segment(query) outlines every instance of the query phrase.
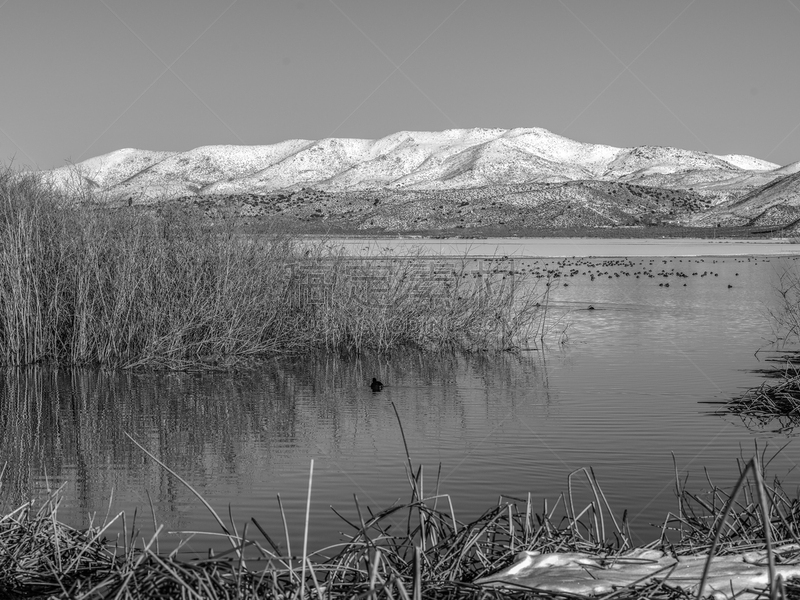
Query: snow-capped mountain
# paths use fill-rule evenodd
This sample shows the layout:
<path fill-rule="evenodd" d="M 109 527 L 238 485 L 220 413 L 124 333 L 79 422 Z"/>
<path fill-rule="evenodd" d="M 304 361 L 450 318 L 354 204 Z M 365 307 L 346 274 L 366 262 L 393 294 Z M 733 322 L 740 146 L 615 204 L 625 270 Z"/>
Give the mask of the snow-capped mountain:
<path fill-rule="evenodd" d="M 290 140 L 266 146 L 206 146 L 183 152 L 124 149 L 40 174 L 66 192 L 78 192 L 114 206 L 141 205 L 172 201 L 199 207 L 208 215 L 229 214 L 255 218 L 280 219 L 348 229 L 378 228 L 388 231 L 484 227 L 575 227 L 653 224 L 778 226 L 800 223 L 800 162 L 782 166 L 745 155 L 718 155 L 669 147 L 647 146 L 625 148 L 578 142 L 540 128 L 524 129 L 456 129 L 439 132 L 399 132 L 377 140 L 357 139 Z"/>
<path fill-rule="evenodd" d="M 716 187 L 755 188 L 777 177 L 771 173 L 780 166 L 751 157 L 736 155 L 717 156 L 702 152 L 655 146 L 624 148 L 578 142 L 542 129 L 458 129 L 439 132 L 399 132 L 378 140 L 330 138 L 316 141 L 292 140 L 266 146 L 206 146 L 183 152 L 171 152 L 124 149 L 48 172 L 48 176 L 60 185 L 85 187 L 117 197 L 126 196 L 136 200 L 165 199 L 202 194 L 255 194 L 306 188 L 335 192 L 377 189 L 398 190 L 441 190 L 530 183 L 555 183 L 584 180 L 624 182 L 665 187 Z"/>

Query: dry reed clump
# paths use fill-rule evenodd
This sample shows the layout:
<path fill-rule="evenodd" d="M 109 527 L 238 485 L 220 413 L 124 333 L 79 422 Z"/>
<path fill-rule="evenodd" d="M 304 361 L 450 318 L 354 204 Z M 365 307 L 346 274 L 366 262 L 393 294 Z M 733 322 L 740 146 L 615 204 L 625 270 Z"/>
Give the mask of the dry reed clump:
<path fill-rule="evenodd" d="M 784 368 L 767 372 L 768 376 L 779 381 L 775 383 L 766 381 L 759 386 L 749 389 L 740 396 L 721 403 L 722 407 L 715 412 L 722 415 L 729 414 L 741 417 L 746 426 L 753 429 L 762 429 L 769 427 L 776 432 L 790 432 L 800 425 L 800 371 L 797 367 L 796 352 L 787 358 Z M 800 341 L 800 275 L 793 265 L 778 273 L 778 283 L 775 289 L 779 297 L 779 306 L 775 309 L 769 309 L 768 314 L 772 325 L 775 342 Z"/>
<path fill-rule="evenodd" d="M 790 432 L 800 424 L 800 374 L 794 364 L 790 362 L 783 369 L 774 373 L 778 379 L 776 383 L 765 381 L 759 386 L 748 390 L 739 397 L 723 402 L 721 407 L 715 412 L 718 414 L 731 414 L 741 417 L 747 426 L 754 429 L 762 429 L 766 427 L 782 432 Z"/>
<path fill-rule="evenodd" d="M 64 364 L 99 364 L 122 368 L 144 365 L 178 368 L 199 362 L 291 349 L 306 341 L 292 329 L 296 315 L 280 295 L 282 257 L 292 256 L 292 241 L 278 237 L 258 244 L 240 238 L 232 232 L 212 230 L 181 220 L 179 214 L 143 215 L 128 211 L 111 211 L 89 204 L 76 205 L 55 193 L 35 177 L 7 173 L 0 178 L 0 357 L 5 365 L 26 365 L 49 360 Z"/>
<path fill-rule="evenodd" d="M 182 560 L 177 550 L 168 555 L 158 553 L 159 525 L 150 540 L 140 539 L 121 514 L 102 525 L 78 533 L 57 520 L 58 494 L 35 513 L 30 503 L 0 519 L 0 593 L 17 597 L 90 598 L 382 598 L 392 599 L 583 598 L 572 594 L 520 588 L 479 586 L 471 582 L 510 565 L 519 551 L 583 552 L 612 558 L 633 547 L 625 519 L 616 520 L 591 470 L 581 469 L 570 476 L 569 491 L 537 515 L 529 499 L 500 498 L 498 504 L 472 523 L 459 522 L 450 496 L 439 493 L 437 476 L 432 489 L 426 489 L 423 468 L 409 468 L 410 501 L 377 511 L 356 504 L 357 519 L 342 518 L 346 541 L 314 553 L 292 554 L 288 538 L 282 548 L 255 518 L 239 532 L 232 523 L 225 525 L 207 504 L 232 546 L 228 552 L 200 559 Z M 770 548 L 800 541 L 800 502 L 786 493 L 777 479 L 765 484 L 763 471 L 770 462 L 757 454 L 741 466 L 741 477 L 731 492 L 714 486 L 705 494 L 690 494 L 678 483 L 678 512 L 667 516 L 658 539 L 647 545 L 677 556 L 705 554 L 712 556 L 766 548 L 771 574 L 776 564 Z M 668 581 L 621 587 L 604 598 L 678 600 L 703 597 L 706 572 L 695 595 L 670 585 Z M 771 576 L 771 598 L 800 598 L 800 584 Z M 584 477 L 593 498 L 582 510 L 574 505 L 573 476 Z M 103 537 L 114 522 L 122 521 L 123 532 L 113 544 Z M 783 553 L 780 560 L 794 563 L 798 557 Z"/>
<path fill-rule="evenodd" d="M 668 514 L 663 525 L 660 542 L 670 546 L 677 555 L 690 555 L 714 551 L 722 555 L 753 549 L 761 549 L 769 545 L 780 545 L 800 543 L 800 497 L 787 491 L 776 476 L 767 482 L 766 472 L 770 464 L 783 449 L 768 458 L 765 449 L 759 454 L 757 446 L 755 456 L 746 461 L 739 459 L 739 479 L 731 490 L 721 488 L 708 479 L 708 488 L 701 494 L 687 491 L 685 480 L 682 484 L 676 477 L 676 489 L 678 501 L 678 514 Z M 800 557 L 800 545 L 796 550 Z"/>
<path fill-rule="evenodd" d="M 791 265 L 778 272 L 778 282 L 774 289 L 779 297 L 779 304 L 777 308 L 769 310 L 769 315 L 776 340 L 789 340 L 800 341 L 800 275 L 795 265 Z"/>
<path fill-rule="evenodd" d="M 58 598 L 140 598 L 163 597 L 213 598 L 521 598 L 530 596 L 519 590 L 485 588 L 469 582 L 510 564 L 517 551 L 535 548 L 544 551 L 607 551 L 617 543 L 630 547 L 624 531 L 616 529 L 616 542 L 605 539 L 606 531 L 597 521 L 604 508 L 594 503 L 577 514 L 571 500 L 562 495 L 549 512 L 535 516 L 530 498 L 521 502 L 505 498 L 474 522 L 464 524 L 458 520 L 450 497 L 435 490 L 426 494 L 423 468 L 408 473 L 413 495 L 408 503 L 377 511 L 356 504 L 358 521 L 344 519 L 346 542 L 302 556 L 288 554 L 289 540 L 282 548 L 255 518 L 250 520 L 256 536 L 248 536 L 248 526 L 239 534 L 233 525 L 220 524 L 232 547 L 228 552 L 198 560 L 182 560 L 176 552 L 164 556 L 156 551 L 160 526 L 149 540 L 135 541 L 138 533 L 124 525 L 124 534 L 111 544 L 103 536 L 114 523 L 125 518 L 124 514 L 80 533 L 57 521 L 58 495 L 51 497 L 37 513 L 27 504 L 0 521 L 0 556 L 13 541 L 19 550 L 1 559 L 0 592 L 28 598 L 34 594 Z M 555 517 L 559 505 L 571 516 Z M 599 489 L 588 471 L 592 487 Z"/>
<path fill-rule="evenodd" d="M 17 366 L 49 361 L 70 365 L 98 364 L 122 368 L 145 366 L 178 369 L 232 365 L 252 357 L 309 352 L 320 349 L 357 352 L 372 350 L 383 352 L 405 345 L 434 350 L 505 350 L 530 344 L 529 338 L 544 331 L 544 309 L 537 304 L 543 294 L 501 274 L 472 282 L 457 264 L 445 270 L 419 268 L 418 262 L 351 260 L 320 245 L 305 244 L 285 235 L 243 236 L 231 226 L 212 226 L 177 210 L 145 211 L 108 208 L 88 197 L 78 202 L 61 194 L 34 175 L 6 171 L 0 175 L 0 364 Z"/>
<path fill-rule="evenodd" d="M 317 286 L 308 286 L 315 309 L 310 315 L 313 329 L 318 332 L 326 348 L 359 352 L 366 350 L 384 351 L 403 346 L 442 350 L 480 351 L 485 350 L 513 350 L 537 344 L 545 336 L 548 287 L 533 280 L 524 283 L 521 276 L 498 270 L 494 273 L 480 274 L 470 271 L 467 259 L 437 260 L 419 255 L 400 259 L 387 256 L 369 259 L 321 256 L 302 266 L 307 278 L 318 272 Z"/>
<path fill-rule="evenodd" d="M 57 512 L 61 498 L 55 493 L 35 511 L 33 502 L 28 502 L 0 518 L 0 574 L 0 595 L 7 598 L 45 597 L 72 589 L 78 593 L 105 577 L 112 561 L 108 550 L 91 529 L 85 532 L 76 530 L 58 521 Z"/>

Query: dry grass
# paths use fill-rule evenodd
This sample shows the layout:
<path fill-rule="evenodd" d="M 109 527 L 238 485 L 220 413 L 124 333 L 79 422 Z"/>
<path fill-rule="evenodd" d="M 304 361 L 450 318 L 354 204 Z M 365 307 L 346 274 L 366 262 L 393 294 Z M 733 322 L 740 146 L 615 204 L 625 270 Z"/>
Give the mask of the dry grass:
<path fill-rule="evenodd" d="M 759 386 L 747 390 L 742 395 L 723 402 L 708 402 L 712 404 L 721 404 L 720 408 L 714 412 L 720 415 L 733 415 L 741 418 L 746 427 L 755 430 L 768 430 L 781 433 L 790 433 L 800 425 L 800 374 L 793 356 L 786 363 L 783 368 L 765 371 L 770 378 Z"/>
<path fill-rule="evenodd" d="M 350 352 L 372 350 L 385 353 L 402 345 L 438 351 L 453 350 L 470 351 L 507 350 L 534 344 L 544 330 L 546 288 L 520 284 L 519 276 L 499 273 L 476 280 L 468 278 L 463 261 L 436 266 L 423 261 L 353 260 L 325 249 L 323 245 L 301 245 L 296 239 L 276 233 L 256 237 L 241 235 L 232 224 L 214 226 L 177 210 L 145 212 L 129 209 L 108 209 L 90 197 L 77 203 L 58 194 L 37 178 L 9 171 L 0 174 L 0 364 L 18 366 L 51 361 L 63 365 L 102 365 L 119 368 L 151 367 L 175 369 L 229 367 L 257 357 L 313 352 L 321 349 Z"/>
<path fill-rule="evenodd" d="M 129 525 L 123 513 L 81 532 L 58 522 L 59 494 L 55 494 L 36 511 L 30 502 L 0 518 L 0 595 L 19 597 L 87 598 L 385 598 L 389 599 L 426 598 L 539 598 L 551 600 L 576 596 L 540 591 L 479 586 L 470 582 L 510 565 L 520 550 L 587 552 L 612 557 L 632 547 L 625 519 L 615 519 L 591 470 L 581 469 L 570 476 L 569 491 L 537 515 L 529 499 L 500 498 L 498 504 L 472 523 L 459 522 L 451 497 L 438 491 L 438 474 L 429 490 L 423 468 L 413 468 L 409 461 L 408 479 L 411 490 L 410 501 L 377 511 L 356 503 L 357 520 L 342 518 L 345 534 L 344 542 L 315 552 L 291 553 L 288 536 L 283 546 L 254 518 L 239 532 L 232 522 L 226 525 L 211 508 L 231 546 L 229 552 L 196 560 L 181 559 L 178 548 L 168 555 L 158 553 L 159 526 L 150 539 L 138 539 L 135 523 Z M 741 465 L 741 477 L 731 492 L 712 485 L 704 494 L 693 494 L 677 485 L 679 510 L 665 519 L 660 538 L 649 545 L 679 555 L 728 554 L 797 542 L 800 529 L 800 501 L 786 493 L 777 479 L 765 484 L 764 472 L 771 460 L 759 454 Z M 612 595 L 627 600 L 690 598 L 688 593 L 663 582 L 618 589 Z M 773 582 L 772 597 L 800 598 L 800 586 L 796 581 Z M 572 491 L 579 477 L 593 493 L 593 500 L 582 509 L 574 505 Z M 114 542 L 104 539 L 112 524 L 123 531 Z"/>
<path fill-rule="evenodd" d="M 778 273 L 779 280 L 775 289 L 780 299 L 779 307 L 769 312 L 776 340 L 793 341 L 800 341 L 800 275 L 795 268 L 788 268 L 782 272 Z"/>
<path fill-rule="evenodd" d="M 774 381 L 764 381 L 760 386 L 749 389 L 740 396 L 724 402 L 717 413 L 740 416 L 747 427 L 757 430 L 770 429 L 777 432 L 792 432 L 800 423 L 800 371 L 797 366 L 797 352 L 787 357 L 784 367 L 764 372 Z M 788 268 L 779 274 L 779 279 L 776 289 L 780 301 L 776 309 L 769 309 L 768 315 L 773 329 L 774 341 L 783 343 L 800 341 L 800 276 L 795 268 Z"/>
<path fill-rule="evenodd" d="M 571 518 L 555 514 L 570 502 L 562 495 L 548 514 L 535 515 L 530 501 L 503 500 L 477 520 L 466 524 L 459 521 L 449 496 L 425 490 L 425 479 L 421 468 L 408 475 L 413 494 L 409 502 L 377 511 L 357 505 L 358 521 L 342 520 L 347 530 L 344 543 L 309 554 L 287 555 L 288 539 L 282 548 L 255 518 L 239 534 L 231 524 L 223 527 L 233 546 L 227 553 L 191 561 L 182 560 L 176 552 L 161 556 L 156 549 L 160 527 L 150 539 L 136 542 L 137 532 L 124 524 L 125 533 L 111 544 L 102 535 L 126 517 L 122 514 L 82 533 L 58 522 L 59 495 L 55 493 L 37 512 L 30 502 L 0 520 L 0 593 L 22 597 L 37 595 L 61 598 L 140 598 L 163 597 L 231 598 L 359 598 L 444 598 L 525 597 L 518 590 L 488 589 L 469 583 L 509 564 L 518 550 L 536 548 L 543 550 L 606 551 L 616 543 L 597 537 L 604 533 L 595 527 L 600 509 L 593 504 Z M 616 540 L 628 545 L 621 529 Z"/>
<path fill-rule="evenodd" d="M 499 270 L 477 276 L 468 269 L 468 259 L 430 259 L 420 255 L 399 259 L 388 256 L 368 259 L 321 255 L 313 257 L 297 266 L 305 280 L 307 299 L 315 308 L 310 315 L 312 328 L 320 334 L 324 347 L 359 352 L 372 349 L 381 352 L 400 347 L 417 347 L 441 350 L 480 351 L 490 349 L 505 351 L 537 344 L 545 333 L 546 303 L 549 289 L 546 284 L 533 280 L 523 281 L 522 276 Z"/>
<path fill-rule="evenodd" d="M 765 381 L 760 386 L 747 390 L 742 396 L 725 401 L 716 414 L 731 414 L 741 417 L 747 427 L 758 430 L 768 428 L 773 431 L 787 433 L 792 431 L 800 425 L 800 375 L 794 365 L 790 364 L 777 375 L 779 379 L 776 383 Z"/>

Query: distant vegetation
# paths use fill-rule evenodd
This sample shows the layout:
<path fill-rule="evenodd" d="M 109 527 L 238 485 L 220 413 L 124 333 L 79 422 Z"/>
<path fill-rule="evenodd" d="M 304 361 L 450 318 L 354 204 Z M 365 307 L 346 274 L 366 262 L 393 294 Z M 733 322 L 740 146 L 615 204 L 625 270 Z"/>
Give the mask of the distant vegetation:
<path fill-rule="evenodd" d="M 564 183 L 500 184 L 477 188 L 432 190 L 377 189 L 346 192 L 334 192 L 304 188 L 292 192 L 284 190 L 260 194 L 208 195 L 188 195 L 176 200 L 160 200 L 194 208 L 196 212 L 215 218 L 231 213 L 243 216 L 252 224 L 279 220 L 287 225 L 313 231 L 329 229 L 359 233 L 368 230 L 413 233 L 434 230 L 461 233 L 483 228 L 503 228 L 511 232 L 527 228 L 555 228 L 647 226 L 655 224 L 688 224 L 692 216 L 702 214 L 710 208 L 710 202 L 695 192 L 602 181 L 573 181 Z"/>
<path fill-rule="evenodd" d="M 72 365 L 92 364 L 126 368 L 142 366 L 168 368 L 231 366 L 254 357 L 312 352 L 322 349 L 351 352 L 370 350 L 385 352 L 403 346 L 437 350 L 485 351 L 515 349 L 542 331 L 545 309 L 538 303 L 545 290 L 516 285 L 515 275 L 496 273 L 473 279 L 454 261 L 446 269 L 420 266 L 422 260 L 354 260 L 280 233 L 247 237 L 229 223 L 212 227 L 206 220 L 169 209 L 147 212 L 124 208 L 111 210 L 87 197 L 76 203 L 56 193 L 39 178 L 7 170 L 0 174 L 0 364 L 26 365 L 48 361 Z"/>

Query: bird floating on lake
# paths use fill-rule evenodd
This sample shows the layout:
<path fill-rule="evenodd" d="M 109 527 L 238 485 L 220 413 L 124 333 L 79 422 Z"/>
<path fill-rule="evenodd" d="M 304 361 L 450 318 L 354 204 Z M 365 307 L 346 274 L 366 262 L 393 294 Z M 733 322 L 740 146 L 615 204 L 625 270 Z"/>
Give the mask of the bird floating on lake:
<path fill-rule="evenodd" d="M 374 392 L 378 392 L 382 390 L 383 388 L 383 384 L 375 378 L 373 378 L 370 387 L 373 393 Z"/>

